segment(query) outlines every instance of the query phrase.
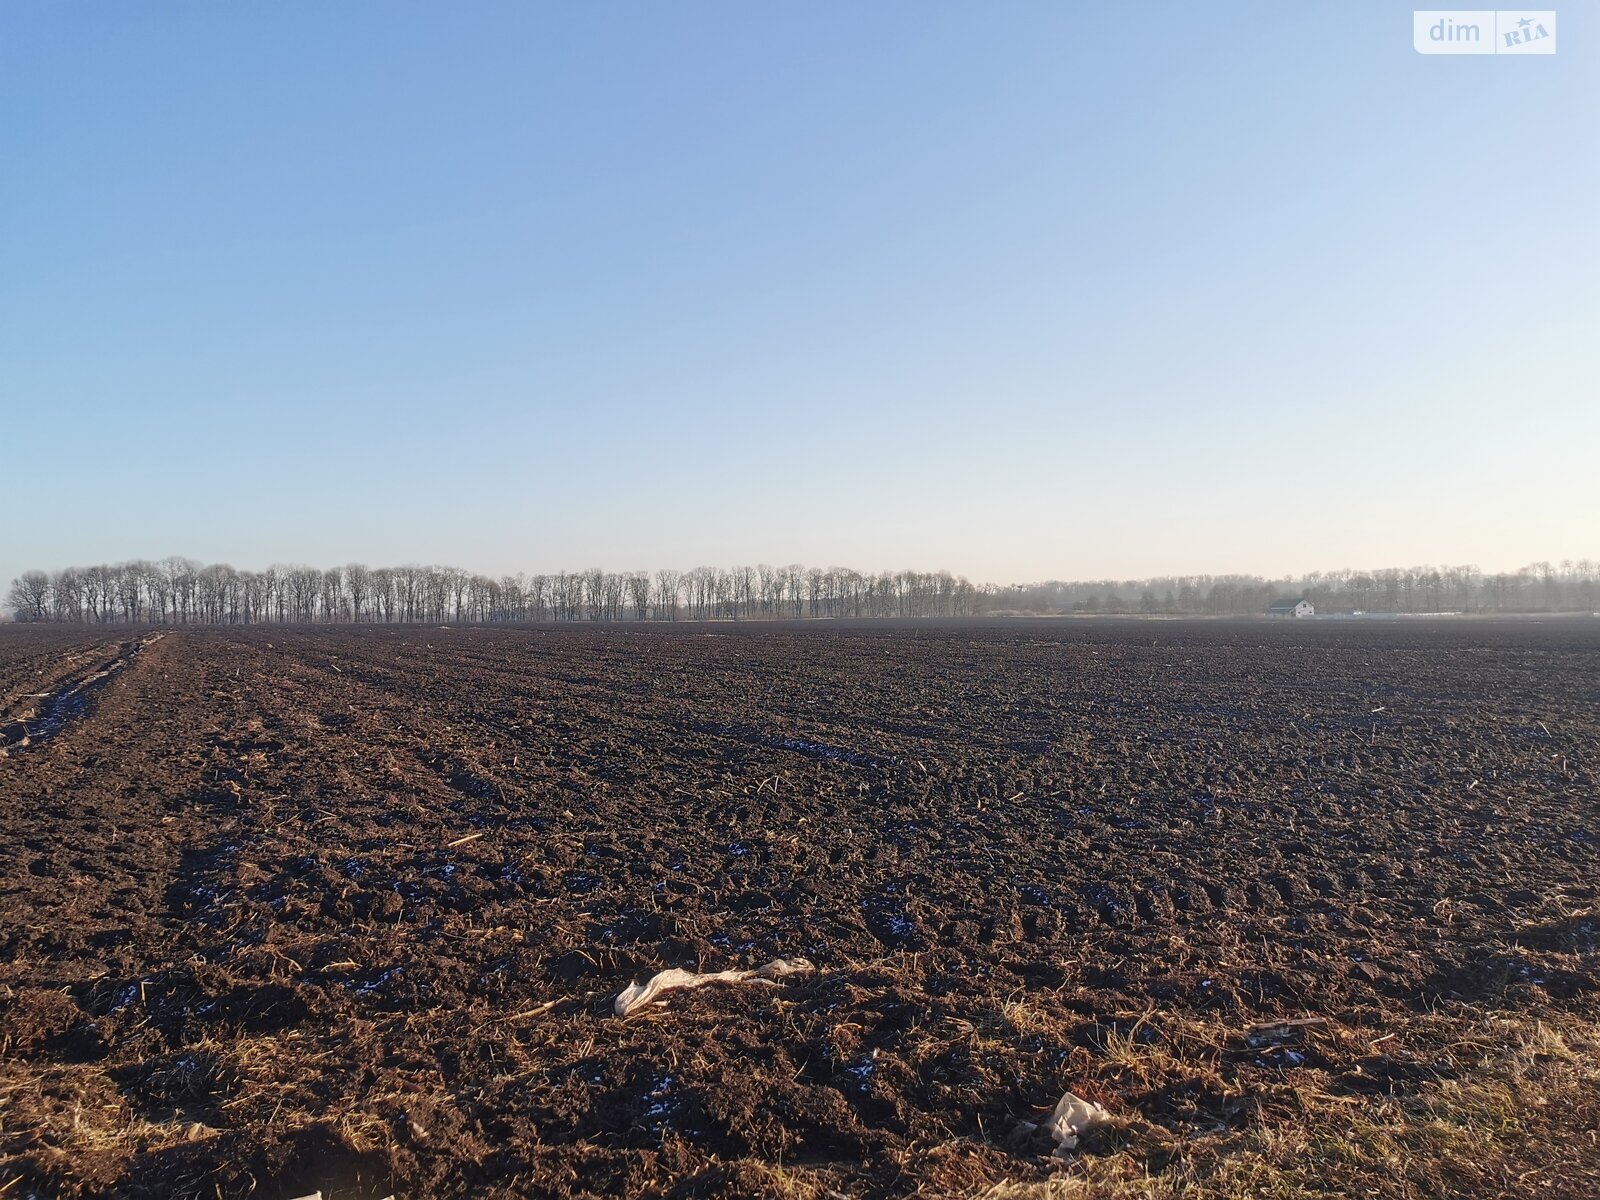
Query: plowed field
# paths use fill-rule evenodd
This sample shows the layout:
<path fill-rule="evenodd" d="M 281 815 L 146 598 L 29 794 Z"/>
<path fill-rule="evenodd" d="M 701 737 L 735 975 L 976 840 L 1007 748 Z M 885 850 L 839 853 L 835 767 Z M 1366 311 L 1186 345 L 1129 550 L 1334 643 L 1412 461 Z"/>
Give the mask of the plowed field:
<path fill-rule="evenodd" d="M 705 1196 L 1196 1194 L 1320 1193 L 1589 1195 L 1600 1167 L 1594 1036 L 1600 1011 L 1600 624 L 1029 623 L 985 625 L 505 629 L 42 630 L 0 632 L 0 1196 L 262 1197 Z M 661 970 L 754 967 L 783 956 L 815 967 L 779 980 L 681 991 L 626 1021 L 611 1010 L 618 991 Z M 1104 1104 L 1114 1119 L 1063 1158 L 1039 1125 L 1067 1089 Z"/>

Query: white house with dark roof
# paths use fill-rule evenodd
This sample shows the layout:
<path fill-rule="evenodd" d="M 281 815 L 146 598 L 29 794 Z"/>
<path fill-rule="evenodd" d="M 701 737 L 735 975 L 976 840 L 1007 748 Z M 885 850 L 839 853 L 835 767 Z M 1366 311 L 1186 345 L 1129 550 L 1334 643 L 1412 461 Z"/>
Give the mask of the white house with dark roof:
<path fill-rule="evenodd" d="M 1314 605 L 1308 600 L 1301 598 L 1286 598 L 1272 602 L 1267 611 L 1267 615 L 1274 617 L 1297 618 L 1308 618 L 1315 615 Z"/>

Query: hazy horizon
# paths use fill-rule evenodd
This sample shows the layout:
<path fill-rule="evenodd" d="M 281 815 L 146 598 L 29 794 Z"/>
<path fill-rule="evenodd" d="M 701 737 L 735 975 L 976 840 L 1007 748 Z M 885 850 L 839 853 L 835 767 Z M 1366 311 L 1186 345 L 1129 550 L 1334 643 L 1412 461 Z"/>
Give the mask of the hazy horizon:
<path fill-rule="evenodd" d="M 17 235 L 0 242 L 0 399 L 7 489 L 0 588 L 25 569 L 120 561 L 175 544 L 203 562 L 450 562 L 485 572 L 771 562 L 946 569 L 989 584 L 1226 573 L 1282 579 L 1351 564 L 1473 564 L 1490 572 L 1599 552 L 1600 58 L 1593 7 L 1561 9 L 1559 53 L 1535 57 L 1417 55 L 1409 5 L 1373 0 L 1347 5 L 916 6 L 527 5 L 13 6 L 0 15 L 0 219 Z"/>

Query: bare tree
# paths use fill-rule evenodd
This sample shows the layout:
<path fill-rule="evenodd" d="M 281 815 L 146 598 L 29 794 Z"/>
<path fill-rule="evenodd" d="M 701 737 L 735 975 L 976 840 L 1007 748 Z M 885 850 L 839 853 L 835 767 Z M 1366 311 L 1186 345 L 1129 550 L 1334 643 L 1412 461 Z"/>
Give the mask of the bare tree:
<path fill-rule="evenodd" d="M 352 620 L 356 623 L 361 623 L 371 589 L 371 571 L 363 564 L 351 563 L 344 568 L 344 580 L 345 590 L 348 595 Z"/>
<path fill-rule="evenodd" d="M 383 622 L 388 623 L 393 622 L 395 615 L 396 591 L 395 570 L 385 567 L 371 571 L 369 581 L 373 603 Z"/>
<path fill-rule="evenodd" d="M 54 575 L 51 580 L 51 592 L 52 616 L 54 620 L 81 622 L 85 619 L 82 573 L 73 568 L 66 568 Z"/>
<path fill-rule="evenodd" d="M 663 569 L 656 572 L 654 589 L 657 620 L 677 621 L 682 577 L 680 572 L 668 569 Z"/>
<path fill-rule="evenodd" d="M 50 576 L 43 571 L 33 570 L 25 572 L 13 581 L 8 592 L 7 602 L 19 620 L 32 621 L 44 621 L 48 615 L 51 596 Z"/>
<path fill-rule="evenodd" d="M 648 618 L 651 593 L 651 583 L 649 573 L 637 570 L 627 575 L 627 589 L 636 620 L 643 621 Z"/>

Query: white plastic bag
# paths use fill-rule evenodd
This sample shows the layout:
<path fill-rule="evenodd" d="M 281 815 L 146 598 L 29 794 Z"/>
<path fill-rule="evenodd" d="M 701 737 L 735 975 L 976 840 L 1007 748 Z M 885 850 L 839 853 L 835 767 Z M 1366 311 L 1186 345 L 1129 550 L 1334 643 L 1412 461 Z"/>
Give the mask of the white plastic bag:
<path fill-rule="evenodd" d="M 675 968 L 660 972 L 645 983 L 634 983 L 620 992 L 614 1003 L 614 1011 L 617 1016 L 625 1018 L 653 1003 L 666 992 L 692 989 L 715 983 L 741 983 L 748 982 L 773 983 L 784 976 L 812 971 L 814 966 L 807 960 L 799 957 L 791 959 L 775 959 L 756 969 L 700 973 Z"/>

